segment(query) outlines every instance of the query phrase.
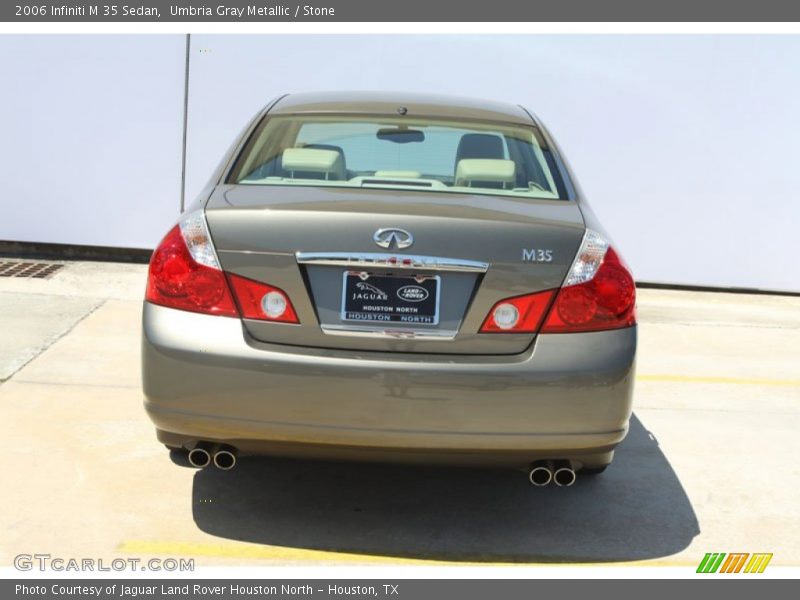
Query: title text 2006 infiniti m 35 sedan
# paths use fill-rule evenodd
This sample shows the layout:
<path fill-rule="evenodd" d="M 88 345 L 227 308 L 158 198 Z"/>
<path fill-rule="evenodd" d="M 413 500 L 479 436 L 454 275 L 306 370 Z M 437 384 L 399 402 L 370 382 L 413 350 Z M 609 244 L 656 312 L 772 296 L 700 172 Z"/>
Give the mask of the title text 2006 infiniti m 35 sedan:
<path fill-rule="evenodd" d="M 163 444 L 188 451 L 191 464 L 231 469 L 240 453 L 343 459 L 417 461 L 524 467 L 534 485 L 572 485 L 578 472 L 599 473 L 611 462 L 614 448 L 626 434 L 631 407 L 636 338 L 634 280 L 592 213 L 551 136 L 531 113 L 520 106 L 455 98 L 403 94 L 333 93 L 287 95 L 274 100 L 247 126 L 198 199 L 167 234 L 152 256 L 143 315 L 143 379 L 146 409 Z"/>

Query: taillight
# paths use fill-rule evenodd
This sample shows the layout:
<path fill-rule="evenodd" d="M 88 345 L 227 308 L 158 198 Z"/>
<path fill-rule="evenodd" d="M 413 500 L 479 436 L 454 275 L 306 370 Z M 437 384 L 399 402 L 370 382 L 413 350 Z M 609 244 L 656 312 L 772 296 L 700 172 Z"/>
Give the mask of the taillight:
<path fill-rule="evenodd" d="M 231 317 L 239 316 L 224 274 L 221 269 L 208 233 L 203 215 L 198 212 L 190 215 L 168 233 L 154 252 L 150 262 L 146 296 L 146 300 L 154 304 L 182 310 Z"/>
<path fill-rule="evenodd" d="M 629 270 L 614 250 L 599 233 L 587 229 L 577 255 L 560 290 L 548 290 L 501 300 L 494 305 L 480 329 L 481 333 L 566 333 L 594 331 L 624 328 L 635 324 L 635 283 Z"/>
<path fill-rule="evenodd" d="M 300 323 L 289 299 L 283 291 L 267 284 L 222 271 L 202 213 L 197 212 L 189 215 L 171 230 L 161 242 L 151 258 L 146 295 L 146 300 L 155 304 L 177 309 L 216 315 L 254 319 L 290 323 Z"/>
<path fill-rule="evenodd" d="M 587 230 L 575 260 L 541 329 L 541 333 L 565 333 L 594 331 L 624 328 L 635 324 L 635 283 L 629 270 L 608 242 L 595 232 Z"/>
<path fill-rule="evenodd" d="M 260 282 L 229 273 L 228 277 L 243 318 L 295 324 L 299 323 L 296 313 L 287 295 L 281 289 Z"/>
<path fill-rule="evenodd" d="M 535 333 L 538 329 L 554 294 L 554 289 L 541 292 L 505 299 L 496 303 L 489 313 L 480 329 L 480 333 Z"/>

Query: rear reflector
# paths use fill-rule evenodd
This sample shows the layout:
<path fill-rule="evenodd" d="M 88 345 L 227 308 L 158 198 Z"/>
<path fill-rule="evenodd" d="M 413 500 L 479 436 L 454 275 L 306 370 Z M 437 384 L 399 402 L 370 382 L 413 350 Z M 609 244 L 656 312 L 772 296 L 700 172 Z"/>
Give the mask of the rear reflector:
<path fill-rule="evenodd" d="M 267 284 L 236 275 L 228 273 L 228 279 L 243 317 L 249 319 L 298 324 L 299 322 L 295 311 L 287 295 L 280 289 Z"/>
<path fill-rule="evenodd" d="M 165 237 L 154 252 L 150 260 L 147 288 L 145 297 L 148 302 L 171 308 L 214 315 L 233 317 L 239 316 L 224 275 L 216 260 L 202 215 L 197 213 L 191 215 L 180 225 L 176 225 Z"/>
<path fill-rule="evenodd" d="M 536 333 L 550 304 L 554 294 L 554 289 L 541 292 L 504 299 L 495 304 L 480 329 L 480 333 Z"/>

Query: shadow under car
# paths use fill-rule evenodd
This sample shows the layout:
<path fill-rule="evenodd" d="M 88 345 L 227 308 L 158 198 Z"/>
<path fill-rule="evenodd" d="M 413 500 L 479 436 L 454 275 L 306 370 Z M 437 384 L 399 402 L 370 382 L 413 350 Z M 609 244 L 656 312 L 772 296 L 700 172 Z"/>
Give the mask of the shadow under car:
<path fill-rule="evenodd" d="M 700 530 L 694 511 L 678 478 L 655 440 L 634 414 L 627 439 L 618 447 L 614 462 L 602 476 L 579 476 L 574 487 L 533 488 L 523 473 L 517 471 L 329 462 L 243 456 L 234 470 L 227 472 L 209 468 L 196 472 L 193 489 L 193 516 L 198 527 L 206 533 L 229 539 L 286 547 L 383 556 L 454 561 L 500 562 L 606 562 L 650 559 L 674 554 L 686 548 Z"/>

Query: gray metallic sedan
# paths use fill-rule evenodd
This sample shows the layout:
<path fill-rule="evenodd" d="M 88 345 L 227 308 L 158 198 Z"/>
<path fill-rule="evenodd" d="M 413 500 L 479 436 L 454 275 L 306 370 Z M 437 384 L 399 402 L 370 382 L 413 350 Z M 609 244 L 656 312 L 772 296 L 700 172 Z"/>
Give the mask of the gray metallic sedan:
<path fill-rule="evenodd" d="M 142 362 L 145 406 L 163 445 L 184 450 L 195 467 L 234 468 L 239 453 L 335 459 L 415 461 L 524 468 L 533 485 L 572 485 L 578 473 L 599 473 L 611 462 L 615 446 L 625 437 L 630 417 L 636 344 L 635 287 L 631 273 L 590 210 L 553 138 L 531 112 L 520 106 L 458 98 L 403 94 L 332 93 L 287 95 L 274 100 L 246 127 L 199 197 L 164 238 L 152 256 L 144 306 Z"/>

